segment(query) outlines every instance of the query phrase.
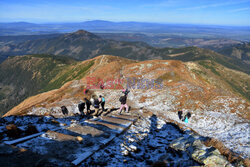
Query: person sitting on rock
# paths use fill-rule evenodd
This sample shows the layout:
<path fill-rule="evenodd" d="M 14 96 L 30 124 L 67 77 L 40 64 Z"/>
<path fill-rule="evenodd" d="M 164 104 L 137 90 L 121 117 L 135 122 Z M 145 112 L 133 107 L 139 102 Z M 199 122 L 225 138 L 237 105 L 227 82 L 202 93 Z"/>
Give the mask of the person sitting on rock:
<path fill-rule="evenodd" d="M 94 97 L 94 104 L 93 104 L 95 111 L 93 114 L 93 116 L 98 116 L 99 112 L 98 114 L 99 110 L 99 107 L 100 103 L 97 97 Z"/>
<path fill-rule="evenodd" d="M 121 96 L 119 100 L 121 102 L 121 106 L 119 110 L 119 114 L 121 114 L 123 108 L 125 107 L 126 109 L 126 113 L 128 113 L 128 105 L 126 103 L 127 99 L 127 95 L 123 95 L 125 96 Z"/>
<path fill-rule="evenodd" d="M 84 98 L 84 99 L 86 106 L 86 115 L 90 114 L 90 110 L 91 102 L 86 98 Z"/>
<path fill-rule="evenodd" d="M 63 115 L 68 115 L 68 108 L 67 110 L 66 106 L 62 106 L 61 108 Z"/>
<path fill-rule="evenodd" d="M 104 97 L 100 95 L 99 98 L 99 102 L 101 103 L 102 111 L 103 113 L 105 109 L 104 105 L 105 107 L 105 98 Z"/>
<path fill-rule="evenodd" d="M 186 123 L 188 123 L 189 118 L 191 117 L 191 113 L 189 112 L 184 116 L 183 121 Z"/>
<path fill-rule="evenodd" d="M 78 105 L 78 109 L 79 109 L 81 115 L 84 115 L 85 103 L 81 101 L 80 101 Z"/>
<path fill-rule="evenodd" d="M 181 121 L 182 119 L 182 117 L 183 111 L 179 110 L 178 112 L 178 116 Z"/>

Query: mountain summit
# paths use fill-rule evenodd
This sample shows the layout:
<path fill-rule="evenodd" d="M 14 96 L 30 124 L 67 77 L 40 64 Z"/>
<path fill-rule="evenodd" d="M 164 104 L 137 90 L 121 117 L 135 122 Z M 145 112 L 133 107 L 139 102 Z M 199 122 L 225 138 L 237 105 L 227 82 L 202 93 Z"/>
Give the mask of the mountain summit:
<path fill-rule="evenodd" d="M 102 38 L 94 34 L 84 30 L 78 30 L 78 31 L 71 33 L 67 34 L 64 36 L 65 38 L 70 37 L 74 38 L 76 40 L 88 40 L 86 41 L 91 40 L 99 40 Z"/>

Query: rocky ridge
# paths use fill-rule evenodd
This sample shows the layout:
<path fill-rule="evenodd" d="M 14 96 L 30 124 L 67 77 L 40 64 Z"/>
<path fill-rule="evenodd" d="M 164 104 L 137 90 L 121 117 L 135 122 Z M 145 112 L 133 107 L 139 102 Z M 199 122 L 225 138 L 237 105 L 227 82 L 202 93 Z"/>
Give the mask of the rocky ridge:
<path fill-rule="evenodd" d="M 149 111 L 153 113 L 159 118 L 173 122 L 185 127 L 191 128 L 199 134 L 205 137 L 211 137 L 220 140 L 228 148 L 239 154 L 245 158 L 249 158 L 249 152 L 248 140 L 246 136 L 249 124 L 249 102 L 233 92 L 223 81 L 220 88 L 213 80 L 216 75 L 197 63 L 185 63 L 178 61 L 173 61 L 156 60 L 141 62 L 137 62 L 126 59 L 122 59 L 111 56 L 101 56 L 94 59 L 95 63 L 83 79 L 69 82 L 59 89 L 48 92 L 29 98 L 6 114 L 5 116 L 14 115 L 51 115 L 55 117 L 63 117 L 59 108 L 63 105 L 67 106 L 71 116 L 78 112 L 77 104 L 85 96 L 90 96 L 93 94 L 103 94 L 106 98 L 107 108 L 118 107 L 119 103 L 118 99 L 121 94 L 121 88 L 127 86 L 127 78 L 136 78 L 135 87 L 131 89 L 128 99 L 128 104 L 139 112 L 144 113 Z M 92 84 L 96 84 L 101 80 L 105 80 L 104 84 L 107 88 L 110 81 L 117 89 L 103 89 L 96 88 L 92 90 L 84 96 L 82 90 L 88 86 L 88 77 L 98 78 Z M 177 115 L 177 110 L 182 110 L 186 113 L 191 112 L 192 116 L 188 124 L 180 121 Z M 154 87 L 147 88 L 146 84 L 138 84 L 150 80 L 156 81 L 162 79 L 162 87 L 154 83 Z M 196 73 L 203 70 L 210 75 L 206 78 L 202 75 Z M 118 82 L 118 80 L 107 80 L 110 78 L 122 79 L 126 82 Z M 223 161 L 222 164 L 227 164 L 227 161 Z"/>

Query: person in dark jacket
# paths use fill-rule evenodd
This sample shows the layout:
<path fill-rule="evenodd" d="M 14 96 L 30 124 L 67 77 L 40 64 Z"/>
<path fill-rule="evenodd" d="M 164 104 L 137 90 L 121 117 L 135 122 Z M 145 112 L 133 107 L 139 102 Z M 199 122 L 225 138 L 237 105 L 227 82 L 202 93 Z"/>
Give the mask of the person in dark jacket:
<path fill-rule="evenodd" d="M 104 105 L 105 107 L 105 98 L 104 97 L 100 95 L 99 97 L 99 101 L 101 105 L 102 109 L 102 111 L 103 113 L 105 109 Z"/>
<path fill-rule="evenodd" d="M 182 119 L 182 117 L 183 111 L 179 110 L 178 112 L 178 116 L 181 121 Z"/>
<path fill-rule="evenodd" d="M 83 114 L 84 116 L 85 103 L 84 102 L 80 102 L 78 105 L 78 108 L 82 116 Z"/>
<path fill-rule="evenodd" d="M 125 96 L 121 96 L 119 100 L 121 102 L 121 106 L 119 110 L 119 114 L 121 114 L 123 108 L 125 107 L 126 109 L 127 114 L 128 112 L 128 105 L 126 103 L 127 99 L 127 95 L 123 95 Z"/>
<path fill-rule="evenodd" d="M 98 116 L 99 112 L 98 114 L 99 110 L 99 107 L 100 103 L 97 97 L 94 97 L 94 101 L 93 105 L 95 109 L 95 113 L 94 111 L 93 116 Z"/>
<path fill-rule="evenodd" d="M 68 115 L 68 111 L 66 107 L 67 106 L 62 106 L 61 108 L 63 115 Z"/>
<path fill-rule="evenodd" d="M 86 106 L 86 111 L 87 109 L 86 114 L 86 115 L 90 114 L 90 110 L 91 102 L 86 98 L 84 98 L 84 99 Z"/>

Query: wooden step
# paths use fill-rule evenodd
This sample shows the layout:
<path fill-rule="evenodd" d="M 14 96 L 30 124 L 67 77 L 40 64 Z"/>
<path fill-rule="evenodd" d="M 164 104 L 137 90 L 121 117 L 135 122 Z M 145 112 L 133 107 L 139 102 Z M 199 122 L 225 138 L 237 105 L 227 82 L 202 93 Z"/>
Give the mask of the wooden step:
<path fill-rule="evenodd" d="M 74 125 L 69 127 L 68 126 L 67 130 L 77 133 L 81 135 L 86 135 L 90 134 L 93 137 L 97 137 L 103 135 L 105 132 L 96 128 L 90 126 Z"/>
<path fill-rule="evenodd" d="M 133 121 L 133 122 L 137 120 L 138 118 L 139 117 L 128 115 L 123 114 L 119 115 L 118 114 L 116 115 L 108 115 L 111 117 L 123 119 Z"/>
<path fill-rule="evenodd" d="M 97 125 L 101 125 L 106 127 L 112 130 L 114 130 L 118 132 L 125 130 L 124 129 L 124 127 L 115 125 L 109 123 L 103 122 L 96 120 L 87 120 L 84 122 Z"/>
<path fill-rule="evenodd" d="M 101 116 L 97 119 L 93 120 L 86 120 L 85 122 L 98 125 L 102 125 L 107 127 L 111 129 L 116 131 L 117 134 L 116 135 L 112 135 L 107 139 L 102 139 L 98 141 L 102 144 L 97 147 L 89 148 L 84 149 L 84 151 L 80 156 L 79 154 L 76 160 L 72 161 L 72 164 L 76 166 L 80 164 L 82 162 L 93 155 L 93 154 L 109 144 L 116 136 L 124 132 L 125 131 L 132 125 L 133 121 L 136 121 L 137 119 L 138 118 L 130 117 L 125 117 L 133 120 L 126 119 L 122 119 L 113 117 L 105 116 Z M 111 123 L 120 124 L 123 126 L 123 127 L 112 124 Z M 101 122 L 103 121 L 108 121 L 106 122 Z M 110 123 L 108 123 L 109 121 Z"/>
<path fill-rule="evenodd" d="M 17 139 L 10 141 L 5 141 L 4 143 L 6 144 L 13 145 L 26 141 L 39 136 L 47 132 L 41 132 L 39 133 L 38 133 L 27 136 Z M 52 129 L 54 131 L 56 131 L 61 129 L 63 128 L 60 127 Z"/>
<path fill-rule="evenodd" d="M 49 130 L 49 131 L 46 132 L 45 135 L 47 137 L 54 140 L 61 141 L 69 141 L 67 140 L 77 141 L 77 140 L 76 136 L 73 136 L 57 132 Z"/>
<path fill-rule="evenodd" d="M 113 117 L 105 116 L 100 116 L 99 118 L 104 121 L 111 122 L 112 123 L 119 124 L 125 126 L 129 126 L 130 125 L 132 121 L 130 120 L 121 119 Z"/>

